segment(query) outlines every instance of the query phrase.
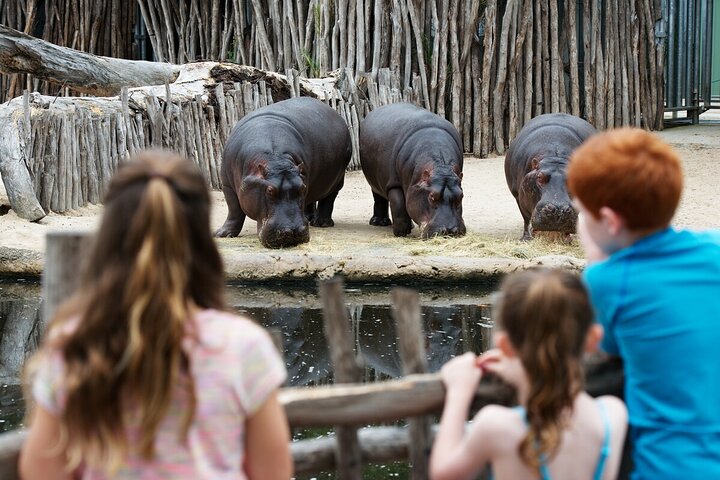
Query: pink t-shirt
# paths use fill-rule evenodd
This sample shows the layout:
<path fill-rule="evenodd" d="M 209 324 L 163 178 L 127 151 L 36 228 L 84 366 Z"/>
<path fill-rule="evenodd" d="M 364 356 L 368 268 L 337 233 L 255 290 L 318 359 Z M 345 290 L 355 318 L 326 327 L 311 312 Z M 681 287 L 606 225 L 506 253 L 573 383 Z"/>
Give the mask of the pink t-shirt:
<path fill-rule="evenodd" d="M 180 393 L 173 399 L 169 412 L 157 431 L 155 459 L 147 464 L 134 452 L 114 478 L 119 479 L 246 479 L 242 467 L 244 456 L 245 420 L 260 408 L 270 394 L 284 382 L 286 375 L 284 363 L 267 333 L 262 327 L 243 317 L 214 310 L 204 310 L 196 315 L 200 342 L 186 342 L 195 384 L 197 403 L 194 421 L 190 428 L 186 446 L 179 441 L 179 427 L 185 403 Z M 51 413 L 59 414 L 64 404 L 64 391 L 62 385 L 63 367 L 61 355 L 50 355 L 41 363 L 34 379 L 32 389 L 35 400 Z M 107 479 L 103 473 L 86 468 L 81 477 L 86 480 Z M 131 445 L 138 432 L 129 427 L 127 432 Z"/>

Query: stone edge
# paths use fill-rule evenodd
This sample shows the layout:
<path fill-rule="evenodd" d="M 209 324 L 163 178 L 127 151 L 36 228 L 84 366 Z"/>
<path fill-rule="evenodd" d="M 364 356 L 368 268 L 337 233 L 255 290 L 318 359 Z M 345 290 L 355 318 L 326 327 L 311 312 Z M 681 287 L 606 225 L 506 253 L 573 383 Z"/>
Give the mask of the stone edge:
<path fill-rule="evenodd" d="M 346 281 L 389 282 L 413 279 L 420 279 L 437 282 L 482 282 L 496 280 L 507 273 L 539 266 L 581 271 L 585 265 L 585 261 L 567 255 L 549 255 L 528 259 L 489 257 L 400 256 L 353 256 L 335 256 L 304 253 L 274 251 L 255 253 L 246 253 L 221 248 L 227 280 L 243 282 L 294 281 L 331 278 L 336 275 L 343 275 Z M 0 276 L 40 277 L 44 264 L 44 254 L 35 251 L 0 246 Z"/>

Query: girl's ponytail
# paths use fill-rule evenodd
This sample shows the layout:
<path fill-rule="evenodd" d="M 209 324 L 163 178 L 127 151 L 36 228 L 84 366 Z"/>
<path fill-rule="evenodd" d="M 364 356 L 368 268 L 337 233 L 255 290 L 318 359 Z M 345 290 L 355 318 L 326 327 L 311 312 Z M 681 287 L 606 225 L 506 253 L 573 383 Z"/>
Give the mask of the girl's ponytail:
<path fill-rule="evenodd" d="M 528 431 L 519 448 L 520 458 L 531 468 L 538 470 L 543 459 L 549 459 L 556 453 L 575 397 L 583 387 L 584 379 L 580 361 L 586 334 L 593 320 L 593 314 L 585 291 L 579 278 L 568 272 L 545 270 L 531 270 L 510 277 L 503 285 L 503 298 L 499 316 L 502 329 L 506 332 L 524 367 L 529 381 L 529 389 L 526 407 Z"/>
<path fill-rule="evenodd" d="M 136 387 L 135 396 L 140 407 L 137 420 L 142 433 L 138 449 L 147 460 L 153 456 L 155 434 L 169 406 L 173 387 L 182 379 L 189 402 L 195 406 L 194 381 L 188 374 L 188 359 L 182 348 L 182 342 L 187 333 L 187 321 L 190 316 L 187 292 L 190 253 L 187 228 L 181 216 L 182 208 L 169 178 L 154 171 L 151 175 L 126 239 L 126 247 L 129 252 L 137 252 L 128 277 L 123 300 L 124 310 L 128 312 L 128 336 L 126 345 L 116 371 Z M 182 438 L 185 438 L 193 416 L 194 408 L 184 410 Z"/>

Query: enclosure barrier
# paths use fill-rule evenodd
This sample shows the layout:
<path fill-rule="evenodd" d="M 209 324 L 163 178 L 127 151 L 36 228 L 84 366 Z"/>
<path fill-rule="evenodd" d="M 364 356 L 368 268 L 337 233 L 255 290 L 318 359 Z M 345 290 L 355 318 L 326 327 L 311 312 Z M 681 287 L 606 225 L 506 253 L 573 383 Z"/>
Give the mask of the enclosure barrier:
<path fill-rule="evenodd" d="M 398 346 L 405 376 L 398 379 L 366 384 L 358 383 L 362 363 L 354 354 L 350 322 L 344 299 L 342 278 L 335 278 L 319 283 L 319 290 L 323 308 L 325 332 L 330 350 L 336 384 L 327 386 L 282 388 L 279 397 L 285 409 L 291 428 L 318 427 L 334 427 L 336 436 L 296 441 L 291 444 L 296 474 L 335 470 L 341 479 L 361 479 L 363 464 L 403 460 L 410 462 L 413 479 L 427 479 L 427 461 L 431 444 L 430 417 L 441 413 L 444 400 L 444 388 L 438 374 L 427 374 L 419 299 L 418 293 L 400 287 L 392 290 L 392 310 L 396 325 Z M 77 274 L 90 234 L 73 232 L 52 232 L 47 237 L 47 261 L 42 282 L 44 303 L 43 314 L 45 319 L 51 318 L 58 305 L 74 291 L 79 278 Z M 622 394 L 622 372 L 617 363 L 586 362 L 587 390 L 594 395 L 603 393 Z M 17 469 L 18 454 L 25 436 L 23 431 L 0 434 L 0 480 L 14 480 L 18 478 Z M 473 406 L 475 410 L 489 403 L 509 405 L 514 402 L 514 392 L 509 386 L 484 378 L 478 388 Z M 358 427 L 372 424 L 398 421 L 408 419 L 408 427 L 390 426 Z"/>
<path fill-rule="evenodd" d="M 382 68 L 394 69 L 402 80 L 402 88 L 417 91 L 424 107 L 450 119 L 460 132 L 466 151 L 484 156 L 493 151 L 502 153 L 521 126 L 532 116 L 560 111 L 582 116 L 600 129 L 629 124 L 662 129 L 663 79 L 666 44 L 660 25 L 667 2 L 658 0 L 225 0 L 168 2 L 164 0 L 97 0 L 92 7 L 77 8 L 61 1 L 32 2 L 8 0 L 0 15 L 0 23 L 62 45 L 101 55 L 183 64 L 199 60 L 230 61 L 280 73 L 295 68 L 305 77 L 324 77 L 334 70 L 349 68 L 355 78 L 368 73 L 375 80 Z M 3 102 L 46 79 L 39 70 L 35 75 L 7 76 L 0 92 Z M 42 93 L 55 95 L 62 86 L 42 84 Z M 37 10 L 45 3 L 44 17 Z"/>

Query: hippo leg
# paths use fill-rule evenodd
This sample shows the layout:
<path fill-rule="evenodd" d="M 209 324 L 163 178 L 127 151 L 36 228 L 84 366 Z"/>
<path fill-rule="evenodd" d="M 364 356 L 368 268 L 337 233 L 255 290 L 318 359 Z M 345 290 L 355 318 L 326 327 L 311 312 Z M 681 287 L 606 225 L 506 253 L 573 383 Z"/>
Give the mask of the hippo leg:
<path fill-rule="evenodd" d="M 305 207 L 304 213 L 306 220 L 310 223 L 313 221 L 316 215 L 316 202 L 312 202 Z"/>
<path fill-rule="evenodd" d="M 389 204 L 387 199 L 378 194 L 373 191 L 374 205 L 374 210 L 373 215 L 369 222 L 370 225 L 377 226 L 388 226 L 392 224 L 391 220 L 388 213 L 388 208 Z"/>
<path fill-rule="evenodd" d="M 338 190 L 322 199 L 317 202 L 317 208 L 312 220 L 310 221 L 310 225 L 317 227 L 330 227 L 334 226 L 334 221 L 331 219 L 334 206 L 334 202 L 338 194 L 339 190 Z"/>
<path fill-rule="evenodd" d="M 406 236 L 411 232 L 412 226 L 412 221 L 405 207 L 405 197 L 401 188 L 394 188 L 388 191 L 388 198 L 392 215 L 393 225 L 393 232 L 395 236 Z"/>
<path fill-rule="evenodd" d="M 524 225 L 523 234 L 519 241 L 528 241 L 532 240 L 533 236 L 531 221 L 531 217 L 532 211 L 530 213 L 526 213 L 521 204 L 519 199 L 516 196 L 516 202 L 519 208 L 520 212 L 523 217 Z"/>
<path fill-rule="evenodd" d="M 524 218 L 524 228 L 523 235 L 520 240 L 523 241 L 529 241 L 533 239 L 533 230 L 529 218 Z"/>
<path fill-rule="evenodd" d="M 224 224 L 213 234 L 217 237 L 234 237 L 238 236 L 243 227 L 246 215 L 241 209 L 238 198 L 234 190 L 227 186 L 223 186 L 222 190 L 228 207 L 228 214 Z"/>

